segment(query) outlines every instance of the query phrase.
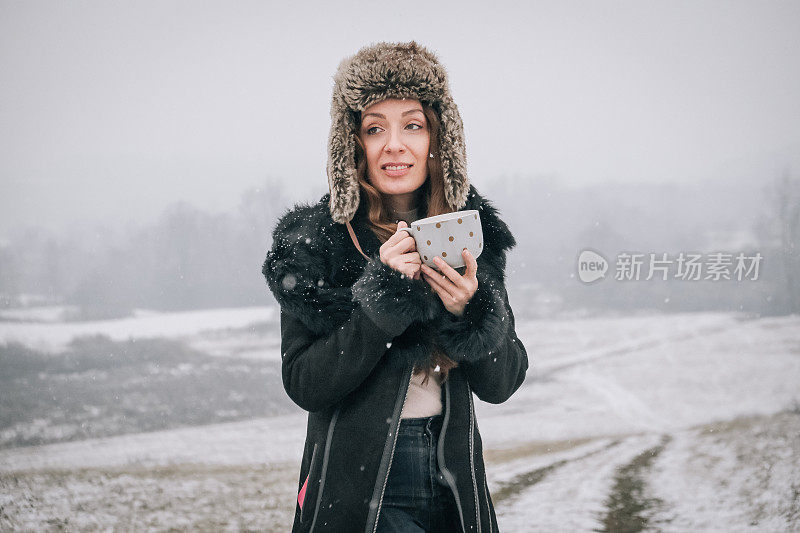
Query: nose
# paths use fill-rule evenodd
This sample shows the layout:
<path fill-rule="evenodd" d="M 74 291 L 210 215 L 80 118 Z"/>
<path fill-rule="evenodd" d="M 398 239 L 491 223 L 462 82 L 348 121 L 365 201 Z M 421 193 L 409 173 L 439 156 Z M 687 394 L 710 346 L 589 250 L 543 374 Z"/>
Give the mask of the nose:
<path fill-rule="evenodd" d="M 402 140 L 400 132 L 395 129 L 396 128 L 391 128 L 389 134 L 384 150 L 388 153 L 395 152 L 403 153 L 405 150 L 405 146 Z"/>

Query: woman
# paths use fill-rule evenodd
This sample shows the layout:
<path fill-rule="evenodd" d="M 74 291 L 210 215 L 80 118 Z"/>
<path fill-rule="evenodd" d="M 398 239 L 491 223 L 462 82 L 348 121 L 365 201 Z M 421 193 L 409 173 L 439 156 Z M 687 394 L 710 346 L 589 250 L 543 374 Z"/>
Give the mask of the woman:
<path fill-rule="evenodd" d="M 481 441 L 471 393 L 490 403 L 503 403 L 522 385 L 528 365 L 526 350 L 517 337 L 505 287 L 505 254 L 516 242 L 493 206 L 481 197 L 466 177 L 463 125 L 450 93 L 446 72 L 433 53 L 414 42 L 381 43 L 363 48 L 342 62 L 334 79 L 328 158 L 329 191 L 315 204 L 296 206 L 279 219 L 262 271 L 281 308 L 282 373 L 285 390 L 295 403 L 309 412 L 293 531 L 436 531 L 497 532 L 496 517 L 486 482 Z M 422 264 L 412 237 L 397 229 L 416 219 L 437 214 L 478 208 L 484 232 L 484 250 L 477 259 L 464 250 L 465 267 L 461 273 L 440 262 L 438 272 Z"/>

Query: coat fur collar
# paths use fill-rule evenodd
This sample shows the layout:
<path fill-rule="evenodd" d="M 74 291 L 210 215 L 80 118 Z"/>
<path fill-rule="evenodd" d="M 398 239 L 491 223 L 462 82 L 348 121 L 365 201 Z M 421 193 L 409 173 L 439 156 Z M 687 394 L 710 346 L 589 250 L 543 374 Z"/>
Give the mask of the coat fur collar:
<path fill-rule="evenodd" d="M 330 195 L 326 194 L 315 204 L 298 203 L 281 216 L 273 232 L 273 242 L 262 267 L 268 286 L 283 309 L 300 319 L 309 330 L 318 335 L 325 335 L 346 321 L 357 304 L 367 308 L 377 316 L 403 312 L 414 318 L 418 327 L 410 328 L 395 340 L 395 344 L 407 345 L 407 357 L 403 364 L 413 361 L 420 363 L 428 359 L 431 341 L 445 347 L 447 353 L 456 360 L 487 351 L 503 338 L 507 325 L 507 300 L 505 289 L 506 252 L 515 246 L 516 241 L 495 207 L 471 186 L 464 209 L 477 209 L 480 214 L 484 238 L 484 250 L 478 258 L 478 290 L 468 304 L 463 317 L 455 317 L 446 310 L 440 300 L 424 280 L 411 280 L 379 262 L 380 241 L 364 223 L 367 202 L 362 201 L 351 223 L 364 253 L 373 258 L 369 262 L 357 251 L 344 225 L 333 221 L 328 206 Z"/>

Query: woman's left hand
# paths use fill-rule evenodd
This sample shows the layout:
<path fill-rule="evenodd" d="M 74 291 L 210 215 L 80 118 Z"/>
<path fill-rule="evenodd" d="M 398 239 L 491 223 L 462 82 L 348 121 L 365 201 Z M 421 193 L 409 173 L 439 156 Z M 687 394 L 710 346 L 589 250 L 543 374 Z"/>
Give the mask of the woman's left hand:
<path fill-rule="evenodd" d="M 433 261 L 440 269 L 441 273 L 422 263 L 421 268 L 423 277 L 439 296 L 447 310 L 456 316 L 462 316 L 466 305 L 475 293 L 478 287 L 477 272 L 477 261 L 466 248 L 461 252 L 466 264 L 466 270 L 463 276 L 441 258 L 436 256 Z"/>

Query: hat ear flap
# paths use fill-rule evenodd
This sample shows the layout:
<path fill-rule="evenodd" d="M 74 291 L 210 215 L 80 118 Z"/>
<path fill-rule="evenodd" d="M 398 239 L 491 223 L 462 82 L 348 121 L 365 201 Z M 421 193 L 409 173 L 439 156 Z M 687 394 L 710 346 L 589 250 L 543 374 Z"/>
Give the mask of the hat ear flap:
<path fill-rule="evenodd" d="M 446 200 L 454 210 L 459 210 L 466 205 L 469 189 L 469 182 L 467 177 L 465 139 L 463 125 L 457 106 L 450 96 L 446 94 L 440 105 L 440 154 L 444 176 Z"/>
<path fill-rule="evenodd" d="M 355 139 L 356 129 L 354 118 L 343 101 L 334 97 L 331 114 L 332 122 L 328 142 L 328 165 L 327 170 L 330 193 L 330 211 L 334 221 L 343 224 L 351 219 L 359 207 L 359 187 L 355 164 Z"/>

